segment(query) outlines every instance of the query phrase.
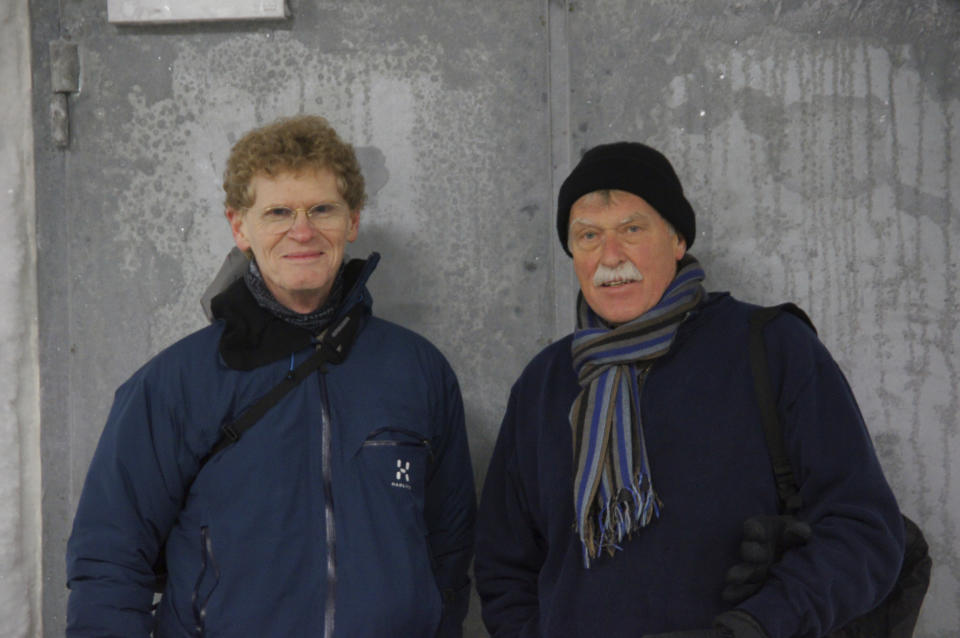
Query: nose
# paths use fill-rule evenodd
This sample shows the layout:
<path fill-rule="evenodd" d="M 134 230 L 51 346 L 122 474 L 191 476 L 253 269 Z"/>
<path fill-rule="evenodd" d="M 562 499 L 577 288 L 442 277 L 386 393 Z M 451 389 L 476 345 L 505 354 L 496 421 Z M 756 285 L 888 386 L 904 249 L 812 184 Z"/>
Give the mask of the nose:
<path fill-rule="evenodd" d="M 316 232 L 316 230 L 309 220 L 306 211 L 301 210 L 297 210 L 292 224 L 287 233 L 290 237 L 300 241 L 305 241 L 311 239 Z"/>
<path fill-rule="evenodd" d="M 601 246 L 601 263 L 608 266 L 617 266 L 625 260 L 622 244 L 616 234 L 608 231 L 603 234 Z"/>

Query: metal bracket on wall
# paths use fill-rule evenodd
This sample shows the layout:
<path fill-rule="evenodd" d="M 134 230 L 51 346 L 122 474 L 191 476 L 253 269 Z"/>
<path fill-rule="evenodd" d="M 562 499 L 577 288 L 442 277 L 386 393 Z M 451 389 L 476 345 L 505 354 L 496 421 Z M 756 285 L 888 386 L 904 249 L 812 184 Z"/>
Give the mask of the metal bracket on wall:
<path fill-rule="evenodd" d="M 50 105 L 50 118 L 52 137 L 57 147 L 63 149 L 69 146 L 69 105 L 68 98 L 69 94 L 79 92 L 80 76 L 80 67 L 78 46 L 74 43 L 59 40 L 50 42 L 50 59 L 52 95 Z"/>

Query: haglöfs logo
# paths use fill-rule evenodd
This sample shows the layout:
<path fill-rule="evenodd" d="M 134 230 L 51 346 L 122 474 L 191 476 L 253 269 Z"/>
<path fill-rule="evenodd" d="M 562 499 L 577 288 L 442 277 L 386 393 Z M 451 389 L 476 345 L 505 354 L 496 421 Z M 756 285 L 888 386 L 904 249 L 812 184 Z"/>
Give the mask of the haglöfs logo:
<path fill-rule="evenodd" d="M 396 462 L 396 466 L 395 481 L 391 482 L 391 486 L 403 489 L 412 489 L 410 482 L 410 462 L 397 459 Z"/>

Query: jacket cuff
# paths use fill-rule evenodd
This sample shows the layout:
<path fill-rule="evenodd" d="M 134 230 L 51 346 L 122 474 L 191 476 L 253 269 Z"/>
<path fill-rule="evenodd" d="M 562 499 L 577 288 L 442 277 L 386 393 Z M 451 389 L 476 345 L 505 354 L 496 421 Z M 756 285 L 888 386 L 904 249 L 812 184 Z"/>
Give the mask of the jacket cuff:
<path fill-rule="evenodd" d="M 748 613 L 738 609 L 725 612 L 717 616 L 714 621 L 714 626 L 720 633 L 723 638 L 769 638 L 768 634 L 755 618 Z"/>

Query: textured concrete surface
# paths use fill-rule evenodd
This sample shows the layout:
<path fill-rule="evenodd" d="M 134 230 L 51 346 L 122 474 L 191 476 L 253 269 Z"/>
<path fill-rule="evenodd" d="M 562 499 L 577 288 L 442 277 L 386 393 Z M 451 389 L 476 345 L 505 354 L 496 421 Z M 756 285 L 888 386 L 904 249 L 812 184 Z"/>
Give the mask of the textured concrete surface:
<path fill-rule="evenodd" d="M 39 635 L 41 630 L 40 573 L 41 562 L 39 361 L 38 356 L 36 252 L 34 193 L 34 156 L 31 120 L 28 6 L 26 0 L 0 4 L 0 86 L 4 87 L 0 111 L 0 575 L 0 635 L 11 638 L 23 638 Z"/>
<path fill-rule="evenodd" d="M 804 0 L 719 2 L 598 0 L 594 2 L 290 2 L 292 19 L 274 22 L 135 27 L 108 25 L 104 3 L 52 3 L 33 0 L 34 95 L 49 95 L 48 41 L 62 38 L 80 44 L 81 89 L 69 98 L 71 141 L 65 152 L 51 145 L 45 105 L 36 104 L 38 225 L 43 448 L 44 634 L 63 635 L 63 549 L 83 477 L 116 386 L 154 353 L 205 322 L 198 301 L 231 244 L 218 188 L 226 151 L 241 132 L 278 116 L 303 111 L 321 113 L 358 146 L 372 192 L 352 255 L 378 250 L 384 257 L 372 283 L 376 312 L 425 334 L 447 354 L 463 385 L 478 486 L 482 480 L 510 385 L 532 353 L 572 327 L 574 286 L 569 260 L 557 246 L 552 215 L 556 187 L 582 149 L 597 143 L 632 137 L 660 147 L 673 159 L 700 217 L 695 252 L 707 268 L 708 285 L 763 304 L 793 299 L 808 309 L 857 392 L 886 471 L 902 504 L 927 532 L 935 559 L 934 577 L 917 637 L 955 636 L 960 625 L 959 487 L 951 479 L 958 424 L 957 242 L 960 237 L 958 123 L 960 3 L 936 0 L 918 9 L 893 0 L 858 2 Z M 475 600 L 466 635 L 483 636 Z"/>

